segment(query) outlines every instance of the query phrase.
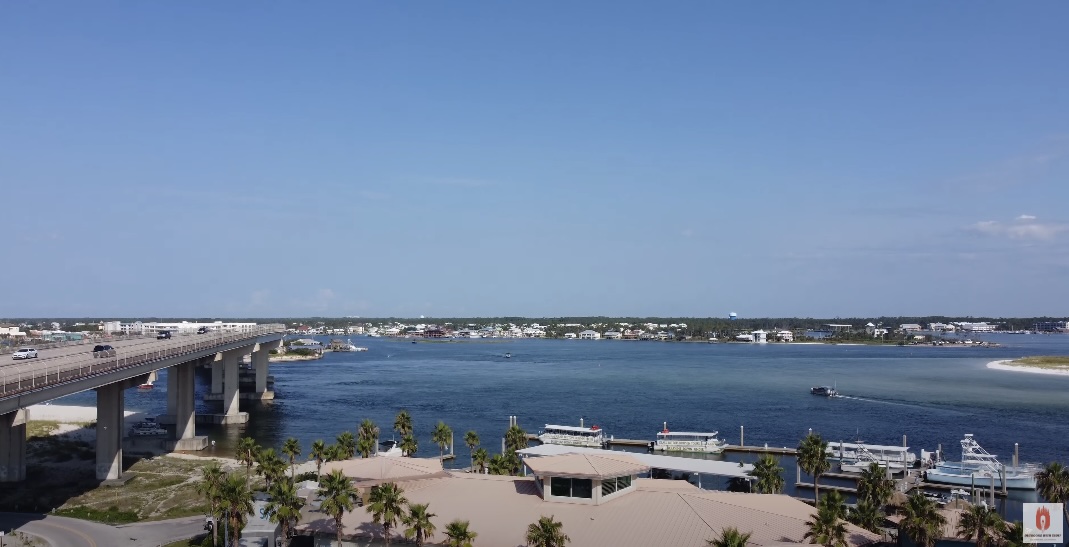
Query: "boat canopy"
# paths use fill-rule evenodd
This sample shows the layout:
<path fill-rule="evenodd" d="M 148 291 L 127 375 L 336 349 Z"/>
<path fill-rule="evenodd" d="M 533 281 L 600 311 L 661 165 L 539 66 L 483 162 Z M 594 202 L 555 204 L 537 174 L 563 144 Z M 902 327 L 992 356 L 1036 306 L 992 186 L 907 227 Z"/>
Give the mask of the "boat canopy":
<path fill-rule="evenodd" d="M 551 425 L 547 424 L 544 428 L 543 432 L 562 432 L 588 434 L 599 434 L 603 431 L 596 425 L 589 427 Z"/>
<path fill-rule="evenodd" d="M 829 442 L 828 445 L 828 452 L 833 451 L 838 452 L 841 447 L 846 450 L 855 450 L 862 448 L 873 451 L 900 453 L 908 452 L 909 447 L 896 446 L 892 445 L 879 445 L 869 444 Z"/>
<path fill-rule="evenodd" d="M 710 432 L 692 432 L 662 431 L 657 433 L 658 437 L 670 438 L 683 437 L 690 437 L 706 439 L 710 438 L 714 438 L 718 435 L 718 431 Z"/>

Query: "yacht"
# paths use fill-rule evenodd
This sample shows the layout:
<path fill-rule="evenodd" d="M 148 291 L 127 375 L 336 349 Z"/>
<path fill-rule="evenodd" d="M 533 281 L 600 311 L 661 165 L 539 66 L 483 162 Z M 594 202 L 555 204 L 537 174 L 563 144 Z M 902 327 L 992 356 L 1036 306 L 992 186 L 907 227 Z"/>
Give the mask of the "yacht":
<path fill-rule="evenodd" d="M 544 444 L 550 444 L 574 446 L 597 448 L 602 448 L 606 443 L 604 432 L 599 426 L 593 425 L 588 428 L 581 426 L 577 427 L 547 424 L 537 438 Z"/>
<path fill-rule="evenodd" d="M 167 433 L 165 429 L 160 426 L 153 418 L 146 418 L 146 419 L 133 425 L 130 430 L 130 436 L 151 436 L 164 435 Z"/>
<path fill-rule="evenodd" d="M 947 484 L 988 486 L 993 483 L 996 488 L 1002 488 L 1004 484 L 1007 489 L 1035 490 L 1036 486 L 1035 474 L 1040 471 L 1039 467 L 1028 465 L 1014 467 L 1001 464 L 995 455 L 989 453 L 979 445 L 972 434 L 965 434 L 965 438 L 960 441 L 962 448 L 961 462 L 946 462 L 937 457 L 934 467 L 926 472 L 927 481 Z"/>
<path fill-rule="evenodd" d="M 838 392 L 834 387 L 828 386 L 817 386 L 811 388 L 811 394 L 816 395 L 830 397 L 838 397 Z"/>
<path fill-rule="evenodd" d="M 379 443 L 378 450 L 375 455 L 382 457 L 399 457 L 403 456 L 403 451 L 399 448 L 399 444 L 394 440 L 387 440 Z"/>
<path fill-rule="evenodd" d="M 721 453 L 727 445 L 726 441 L 718 439 L 716 431 L 707 433 L 695 432 L 671 432 L 667 427 L 666 421 L 662 430 L 658 432 L 653 447 L 654 451 L 682 452 Z"/>
<path fill-rule="evenodd" d="M 152 390 L 154 387 L 153 382 L 150 380 L 142 384 L 138 385 L 138 389 L 141 390 Z"/>

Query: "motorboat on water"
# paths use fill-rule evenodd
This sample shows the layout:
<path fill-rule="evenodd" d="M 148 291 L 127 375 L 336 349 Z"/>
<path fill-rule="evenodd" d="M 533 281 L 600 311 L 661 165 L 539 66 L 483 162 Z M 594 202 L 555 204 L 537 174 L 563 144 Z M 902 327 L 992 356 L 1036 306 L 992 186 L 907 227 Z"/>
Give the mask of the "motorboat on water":
<path fill-rule="evenodd" d="M 676 452 L 721 453 L 727 445 L 727 442 L 717 438 L 718 432 L 672 432 L 667 427 L 666 421 L 662 430 L 657 433 L 653 446 L 654 451 Z"/>
<path fill-rule="evenodd" d="M 138 385 L 138 389 L 141 390 L 152 390 L 154 387 L 153 382 L 150 380 L 142 384 Z"/>
<path fill-rule="evenodd" d="M 510 355 L 512 354 L 507 352 L 507 353 L 504 354 L 504 358 L 509 358 L 513 357 Z"/>
<path fill-rule="evenodd" d="M 400 448 L 398 443 L 394 440 L 387 440 L 379 443 L 378 450 L 375 455 L 382 457 L 399 457 L 403 456 L 403 452 Z"/>
<path fill-rule="evenodd" d="M 816 395 L 828 397 L 836 397 L 839 395 L 835 387 L 829 386 L 816 386 L 811 388 L 811 394 Z"/>
<path fill-rule="evenodd" d="M 962 449 L 961 462 L 946 462 L 937 454 L 934 466 L 926 472 L 926 479 L 931 482 L 970 486 L 974 485 L 985 486 L 992 484 L 997 488 L 1017 489 L 1028 490 L 1036 490 L 1036 475 L 1041 469 L 1035 465 L 1007 466 L 1001 463 L 994 454 L 987 452 L 974 438 L 974 434 L 966 434 L 960 442 Z"/>
<path fill-rule="evenodd" d="M 550 444 L 596 448 L 602 448 L 606 443 L 606 438 L 603 430 L 598 425 L 593 425 L 588 428 L 581 425 L 577 427 L 573 426 L 553 425 L 547 424 L 537 438 L 544 444 Z"/>
<path fill-rule="evenodd" d="M 153 418 L 147 418 L 140 422 L 136 423 L 130 428 L 130 436 L 153 436 L 164 435 L 168 432 L 158 424 Z"/>

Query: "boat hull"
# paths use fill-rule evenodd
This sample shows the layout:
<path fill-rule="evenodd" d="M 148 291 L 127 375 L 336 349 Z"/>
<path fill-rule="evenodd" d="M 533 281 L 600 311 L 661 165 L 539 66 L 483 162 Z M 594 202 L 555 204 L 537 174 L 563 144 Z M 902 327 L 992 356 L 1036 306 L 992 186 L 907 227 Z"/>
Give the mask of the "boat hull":
<path fill-rule="evenodd" d="M 969 474 L 954 470 L 941 470 L 937 468 L 928 471 L 926 477 L 929 482 L 966 486 L 990 487 L 993 475 L 995 488 L 1002 488 L 1003 481 L 1001 476 L 984 473 Z M 1006 489 L 1036 490 L 1036 478 L 1031 475 L 1010 475 L 1006 479 Z"/>
<path fill-rule="evenodd" d="M 548 444 L 594 448 L 601 448 L 605 445 L 603 440 L 594 440 L 574 439 L 555 437 L 550 437 L 543 435 L 538 438 L 544 444 Z"/>
<path fill-rule="evenodd" d="M 721 445 L 664 445 L 654 442 L 653 451 L 666 452 L 706 453 L 715 454 L 723 452 L 725 446 Z"/>

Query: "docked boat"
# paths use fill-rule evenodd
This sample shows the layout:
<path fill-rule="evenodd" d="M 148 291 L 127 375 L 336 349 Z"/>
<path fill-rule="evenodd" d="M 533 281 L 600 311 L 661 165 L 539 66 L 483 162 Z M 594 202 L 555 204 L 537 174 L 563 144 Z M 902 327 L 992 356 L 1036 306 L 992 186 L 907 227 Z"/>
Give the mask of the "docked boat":
<path fill-rule="evenodd" d="M 1035 474 L 1040 471 L 1039 467 L 1027 465 L 1015 467 L 1002 464 L 995 455 L 987 452 L 974 438 L 974 434 L 966 434 L 961 441 L 962 451 L 961 462 L 947 462 L 938 457 L 933 468 L 926 472 L 927 481 L 947 484 L 971 486 L 987 486 L 993 483 L 996 488 L 1016 489 L 1035 490 L 1036 486 Z"/>
<path fill-rule="evenodd" d="M 379 443 L 378 450 L 375 455 L 382 457 L 399 457 L 403 456 L 403 451 L 399 448 L 399 444 L 393 440 L 387 440 Z"/>
<path fill-rule="evenodd" d="M 657 433 L 653 446 L 653 451 L 678 452 L 721 453 L 727 445 L 726 441 L 721 440 L 717 438 L 718 432 L 673 432 L 668 429 L 666 421 L 662 430 Z"/>
<path fill-rule="evenodd" d="M 602 429 L 595 424 L 590 427 L 553 425 L 547 424 L 537 438 L 544 444 L 550 444 L 598 448 L 602 448 L 606 443 L 606 438 Z"/>
<path fill-rule="evenodd" d="M 828 386 L 817 386 L 811 388 L 811 394 L 816 395 L 828 397 L 838 397 L 838 392 L 834 387 Z"/>
<path fill-rule="evenodd" d="M 904 446 L 897 446 L 838 442 L 840 443 L 829 443 L 827 449 L 828 459 L 839 461 L 841 469 L 845 472 L 861 472 L 874 462 L 885 468 L 890 468 L 892 472 L 900 472 L 917 464 L 917 455 Z"/>
<path fill-rule="evenodd" d="M 136 423 L 130 428 L 130 436 L 153 436 L 164 435 L 168 432 L 163 428 L 152 418 L 148 418 L 140 422 Z"/>

